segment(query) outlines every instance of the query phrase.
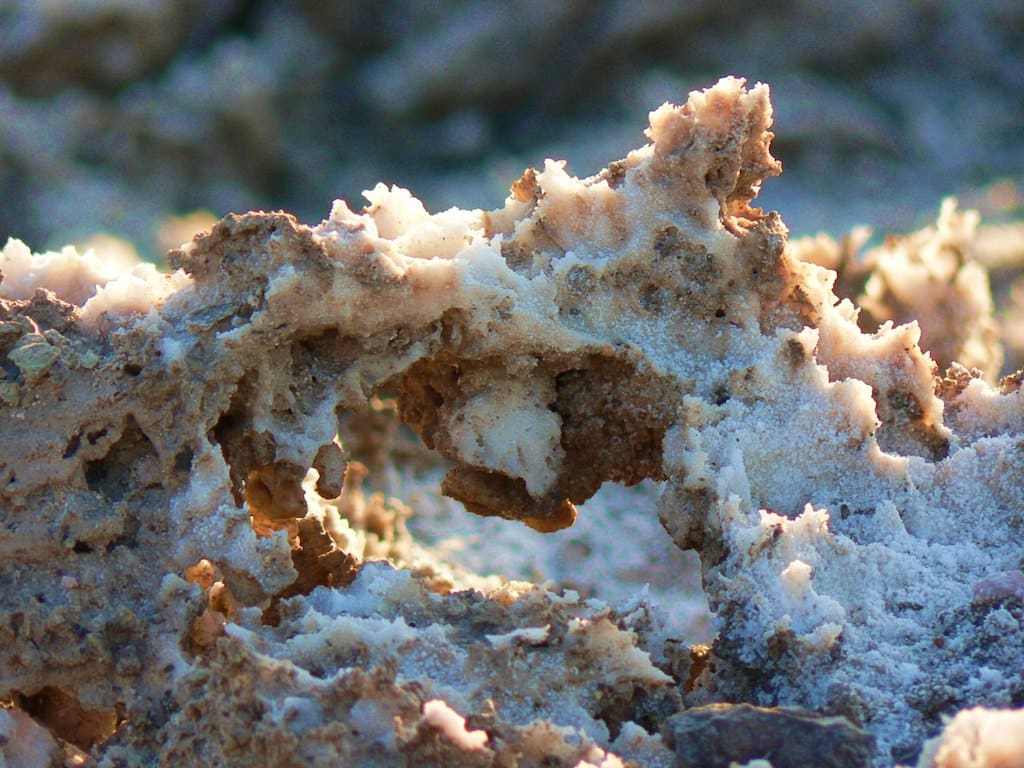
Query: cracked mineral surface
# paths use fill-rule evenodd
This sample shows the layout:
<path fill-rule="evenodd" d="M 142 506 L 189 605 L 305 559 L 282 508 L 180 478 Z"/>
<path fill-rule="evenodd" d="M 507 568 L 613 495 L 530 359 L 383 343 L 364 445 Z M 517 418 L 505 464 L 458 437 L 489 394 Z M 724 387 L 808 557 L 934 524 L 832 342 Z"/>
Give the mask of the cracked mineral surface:
<path fill-rule="evenodd" d="M 230 215 L 170 256 L 169 275 L 138 264 L 110 264 L 92 253 L 34 253 L 12 241 L 0 252 L 0 728 L 28 734 L 18 747 L 107 765 L 687 765 L 705 707 L 745 701 L 731 721 L 818 728 L 837 740 L 832 757 L 878 764 L 977 765 L 959 757 L 965 742 L 1020 714 L 981 709 L 957 716 L 943 736 L 943 718 L 970 708 L 1013 709 L 1024 704 L 1024 397 L 1019 373 L 994 384 L 1001 357 L 986 268 L 971 255 L 975 221 L 947 203 L 935 228 L 889 244 L 863 265 L 844 265 L 838 244 L 788 244 L 783 221 L 751 205 L 763 181 L 781 170 L 771 153 L 768 86 L 731 78 L 651 113 L 646 145 L 583 181 L 552 160 L 514 183 L 504 209 L 431 213 L 401 187 L 376 186 L 362 213 L 337 200 L 328 218 L 314 228 L 284 213 Z M 537 536 L 569 527 L 603 484 L 658 486 L 657 515 L 674 542 L 698 553 L 716 634 L 710 648 L 669 629 L 675 604 L 642 594 L 609 605 L 557 586 L 504 581 L 440 559 L 410 535 L 406 503 L 363 488 L 369 473 L 443 467 L 442 491 L 476 514 L 522 522 Z M 1024 750 L 1020 738 L 1000 736 L 998 748 Z M 766 755 L 779 768 L 799 750 Z"/>

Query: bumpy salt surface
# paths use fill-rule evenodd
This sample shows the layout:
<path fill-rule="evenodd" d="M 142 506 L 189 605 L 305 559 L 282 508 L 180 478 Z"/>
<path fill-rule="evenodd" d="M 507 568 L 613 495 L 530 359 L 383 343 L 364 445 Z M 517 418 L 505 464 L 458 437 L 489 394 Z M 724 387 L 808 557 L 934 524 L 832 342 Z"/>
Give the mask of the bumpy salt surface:
<path fill-rule="evenodd" d="M 659 726 L 684 704 L 725 701 L 799 705 L 846 716 L 876 736 L 880 766 L 913 759 L 946 715 L 970 706 L 1015 707 L 1024 699 L 1020 535 L 1024 505 L 1024 404 L 1018 376 L 996 388 L 965 367 L 953 365 L 939 378 L 916 323 L 860 329 L 858 307 L 833 295 L 836 273 L 787 248 L 782 220 L 750 206 L 764 178 L 780 171 L 769 152 L 771 115 L 767 87 L 730 78 L 651 113 L 650 142 L 591 179 L 574 179 L 556 162 L 522 176 L 503 210 L 429 213 L 404 189 L 377 186 L 360 214 L 338 201 L 327 220 L 311 230 L 283 213 L 230 216 L 170 258 L 178 277 L 111 276 L 71 252 L 59 269 L 8 244 L 12 292 L 0 301 L 0 348 L 8 360 L 0 386 L 6 452 L 0 457 L 1 575 L 15 587 L 0 594 L 0 696 L 67 690 L 84 710 L 125 711 L 126 722 L 99 752 L 105 761 L 226 760 L 238 750 L 269 765 L 315 760 L 491 764 L 672 763 Z M 363 424 L 352 435 L 373 456 L 382 398 L 395 400 L 400 417 L 449 465 L 441 489 L 477 514 L 522 521 L 537 532 L 565 529 L 605 482 L 658 482 L 657 515 L 679 548 L 697 550 L 717 635 L 710 655 L 691 650 L 643 595 L 612 606 L 552 587 L 481 578 L 410 540 L 404 504 L 360 491 L 361 469 L 345 463 L 334 434 L 349 417 Z M 907 246 L 907 274 L 932 275 L 954 295 L 984 291 L 984 280 L 932 242 L 959 238 L 963 228 L 948 208 L 936 232 Z M 983 350 L 990 304 L 975 296 L 970 330 L 955 349 Z M 875 312 L 897 312 L 902 294 L 875 290 Z M 139 305 L 129 289 L 135 277 L 155 286 Z M 69 292 L 67 299 L 28 288 L 32 280 Z M 620 524 L 621 549 L 636 546 Z"/>
<path fill-rule="evenodd" d="M 21 241 L 11 238 L 0 252 L 0 274 L 4 275 L 0 288 L 0 298 L 15 300 L 31 299 L 38 289 L 50 290 L 65 301 L 81 306 L 80 319 L 84 326 L 93 325 L 103 315 L 122 318 L 133 313 L 144 313 L 161 302 L 169 295 L 185 287 L 190 280 L 182 271 L 164 275 L 152 264 L 141 262 L 131 253 L 114 247 L 99 251 L 91 248 L 80 254 L 73 246 L 67 246 L 60 251 L 35 254 Z"/>

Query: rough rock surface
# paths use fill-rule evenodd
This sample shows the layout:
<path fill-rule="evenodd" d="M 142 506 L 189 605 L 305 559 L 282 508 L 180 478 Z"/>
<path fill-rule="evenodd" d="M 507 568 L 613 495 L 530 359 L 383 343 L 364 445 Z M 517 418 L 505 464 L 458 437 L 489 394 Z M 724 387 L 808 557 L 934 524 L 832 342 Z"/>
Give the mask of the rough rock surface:
<path fill-rule="evenodd" d="M 717 704 L 693 708 L 669 718 L 662 727 L 666 742 L 676 755 L 676 765 L 680 768 L 724 768 L 756 759 L 765 760 L 775 768 L 801 768 L 814 765 L 818 768 L 841 767 L 870 764 L 875 750 L 874 739 L 842 717 L 820 718 L 796 708 L 760 708 L 745 704 Z"/>
<path fill-rule="evenodd" d="M 1024 505 L 1024 407 L 1018 375 L 996 388 L 954 364 L 941 379 L 914 323 L 862 332 L 855 305 L 832 294 L 836 273 L 793 255 L 780 216 L 750 206 L 765 177 L 775 175 L 768 87 L 726 77 L 713 88 L 650 113 L 649 143 L 590 179 L 572 179 L 556 161 L 521 176 L 502 210 L 429 213 L 405 190 L 378 185 L 362 214 L 337 201 L 328 219 L 311 229 L 284 213 L 229 216 L 171 256 L 172 276 L 135 268 L 107 273 L 73 251 L 35 256 L 13 241 L 0 254 L 1 429 L 0 480 L 0 697 L 16 701 L 58 732 L 45 701 L 82 713 L 90 727 L 59 734 L 106 765 L 177 764 L 187 755 L 227 765 L 327 760 L 366 764 L 672 765 L 661 724 L 684 707 L 733 700 L 843 716 L 876 738 L 878 765 L 913 760 L 946 715 L 972 706 L 1015 707 L 1024 701 L 1020 530 Z M 427 558 L 404 530 L 408 509 L 360 490 L 364 467 L 349 462 L 335 435 L 356 416 L 369 424 L 385 399 L 450 466 L 443 489 L 477 513 L 519 520 L 542 532 L 566 527 L 603 482 L 662 481 L 659 518 L 679 547 L 698 549 L 718 635 L 709 652 L 670 635 L 642 598 L 614 608 L 534 585 L 494 584 Z M 956 289 L 982 291 L 980 278 Z"/>

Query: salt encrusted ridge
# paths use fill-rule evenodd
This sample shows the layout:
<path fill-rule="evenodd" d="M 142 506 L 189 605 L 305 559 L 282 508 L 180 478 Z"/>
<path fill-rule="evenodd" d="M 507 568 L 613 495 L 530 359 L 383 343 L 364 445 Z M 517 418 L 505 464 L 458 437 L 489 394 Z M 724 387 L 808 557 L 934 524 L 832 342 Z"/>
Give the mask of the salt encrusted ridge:
<path fill-rule="evenodd" d="M 789 248 L 781 218 L 751 206 L 763 179 L 781 170 L 769 151 L 771 111 L 767 86 L 727 77 L 712 88 L 651 112 L 650 143 L 590 179 L 574 179 L 555 161 L 522 176 L 502 210 L 429 213 L 406 190 L 377 186 L 361 214 L 338 201 L 327 220 L 310 229 L 284 213 L 231 215 L 171 256 L 172 277 L 123 268 L 95 292 L 68 288 L 103 272 L 73 252 L 32 257 L 16 242 L 0 253 L 0 347 L 10 364 L 0 385 L 5 451 L 0 460 L 2 574 L 17 586 L 0 596 L 0 697 L 62 689 L 89 710 L 125 709 L 126 723 L 100 752 L 111 766 L 124 754 L 225 756 L 224 729 L 246 729 L 248 749 L 274 765 L 303 748 L 350 760 L 369 753 L 450 755 L 475 732 L 488 732 L 487 746 L 470 750 L 480 765 L 552 754 L 567 763 L 612 761 L 612 751 L 652 764 L 672 762 L 656 730 L 681 705 L 723 700 L 801 706 L 846 716 L 876 736 L 880 766 L 910 758 L 957 708 L 1019 705 L 1023 695 L 1019 537 L 1024 499 L 1024 395 L 1011 382 L 1000 389 L 951 367 L 944 387 L 914 323 L 861 332 L 856 305 L 833 295 L 835 273 Z M 365 501 L 335 439 L 340 414 L 372 408 L 377 397 L 389 397 L 427 445 L 453 463 L 443 488 L 475 512 L 518 519 L 541 531 L 564 527 L 604 481 L 664 480 L 658 513 L 677 544 L 698 549 L 720 636 L 701 667 L 678 661 L 649 615 L 556 600 L 542 590 L 502 590 L 424 560 L 403 530 L 403 510 L 378 500 L 374 516 L 353 514 Z M 956 293 L 987 290 L 984 279 L 951 271 Z M 374 555 L 417 570 L 392 573 L 364 562 Z M 561 694 L 530 707 L 537 686 L 551 683 Z M 344 722 L 385 723 L 362 737 Z M 983 336 L 991 303 L 973 304 Z M 245 702 L 240 714 L 222 713 L 216 701 Z M 949 237 L 952 211 L 945 211 L 936 238 Z M 131 279 L 151 291 L 139 306 Z M 550 625 L 543 639 L 515 632 Z M 481 670 L 505 670 L 490 687 Z M 475 585 L 481 593 L 432 594 Z M 245 710 L 274 714 L 247 722 Z"/>

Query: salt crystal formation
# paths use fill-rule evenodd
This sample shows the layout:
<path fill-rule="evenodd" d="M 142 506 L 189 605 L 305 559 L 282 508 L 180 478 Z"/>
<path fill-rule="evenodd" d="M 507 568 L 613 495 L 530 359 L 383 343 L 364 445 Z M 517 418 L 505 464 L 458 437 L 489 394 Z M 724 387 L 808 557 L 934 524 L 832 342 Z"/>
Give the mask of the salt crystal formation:
<path fill-rule="evenodd" d="M 832 293 L 837 273 L 815 262 L 814 248 L 788 248 L 782 220 L 750 206 L 764 178 L 781 170 L 769 153 L 771 113 L 767 87 L 728 77 L 678 108 L 667 104 L 651 113 L 650 143 L 588 180 L 572 179 L 558 162 L 523 174 L 502 210 L 429 213 L 406 190 L 378 185 L 361 214 L 341 202 L 313 229 L 282 213 L 230 216 L 171 256 L 173 276 L 109 265 L 76 253 L 34 255 L 13 241 L 0 253 L 0 350 L 3 354 L 0 477 L 0 694 L 103 764 L 242 764 L 683 765 L 691 751 L 676 743 L 682 709 L 718 702 L 795 706 L 852 723 L 851 755 L 873 745 L 878 766 L 913 760 L 947 716 L 967 707 L 1012 708 L 1024 702 L 1024 561 L 1024 406 L 1020 374 L 990 385 L 999 361 L 985 271 L 947 246 L 972 224 L 947 207 L 936 230 L 908 242 L 903 263 L 878 259 L 864 289 L 877 320 L 899 320 L 923 307 L 944 356 L 970 355 L 939 376 L 915 322 L 862 332 L 855 304 Z M 661 481 L 660 521 L 680 547 L 698 549 L 718 635 L 710 651 L 668 635 L 644 598 L 614 608 L 548 587 L 489 581 L 440 563 L 408 537 L 402 503 L 362 494 L 363 467 L 347 462 L 338 427 L 359 415 L 366 438 L 388 398 L 427 446 L 451 462 L 443 489 L 475 512 L 522 521 L 539 532 L 562 529 L 604 482 Z M 964 731 L 987 734 L 983 709 L 921 760 L 956 766 Z M 935 287 L 928 296 L 903 290 L 910 281 Z"/>

